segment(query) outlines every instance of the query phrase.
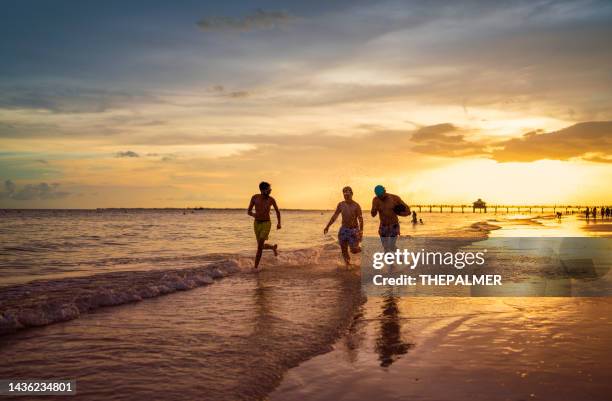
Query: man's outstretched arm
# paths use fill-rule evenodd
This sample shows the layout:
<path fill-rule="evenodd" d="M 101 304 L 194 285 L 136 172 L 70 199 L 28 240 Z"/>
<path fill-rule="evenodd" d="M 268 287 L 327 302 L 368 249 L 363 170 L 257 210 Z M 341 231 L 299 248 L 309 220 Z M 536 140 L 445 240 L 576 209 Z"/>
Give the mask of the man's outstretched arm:
<path fill-rule="evenodd" d="M 330 219 L 328 223 L 324 229 L 324 234 L 327 234 L 328 231 L 330 226 L 334 223 L 338 216 L 341 212 L 340 205 L 340 203 L 339 203 L 334 213 Z"/>
<path fill-rule="evenodd" d="M 364 224 L 361 207 L 358 204 L 358 213 L 357 217 L 360 235 L 362 236 L 363 234 Z"/>
<path fill-rule="evenodd" d="M 276 214 L 277 220 L 277 229 L 281 229 L 281 215 L 278 207 L 276 203 L 275 199 L 272 199 L 272 205 L 274 208 Z"/>
<path fill-rule="evenodd" d="M 378 210 L 376 203 L 376 198 L 374 198 L 372 202 L 371 215 L 372 217 L 376 217 Z"/>

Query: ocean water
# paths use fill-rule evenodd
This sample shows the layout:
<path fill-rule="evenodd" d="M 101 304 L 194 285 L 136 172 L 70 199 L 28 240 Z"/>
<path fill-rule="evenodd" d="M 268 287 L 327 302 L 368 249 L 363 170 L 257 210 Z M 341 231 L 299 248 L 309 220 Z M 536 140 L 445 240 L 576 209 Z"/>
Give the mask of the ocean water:
<path fill-rule="evenodd" d="M 0 216 L 0 286 L 23 283 L 36 279 L 43 279 L 82 276 L 108 272 L 197 267 L 220 259 L 253 255 L 256 247 L 252 226 L 252 219 L 243 210 L 128 210 L 78 211 L 46 210 L 8 210 Z M 273 223 L 270 241 L 278 244 L 281 252 L 318 247 L 336 242 L 338 221 L 326 236 L 322 231 L 331 216 L 332 211 L 284 211 L 282 215 L 282 230 L 276 230 Z M 407 221 L 402 227 L 403 235 L 440 235 L 495 216 L 469 213 L 422 214 L 424 224 L 414 226 Z M 365 214 L 365 235 L 376 235 L 378 221 Z"/>
<path fill-rule="evenodd" d="M 340 257 L 334 235 L 321 233 L 332 212 L 292 211 L 283 212 L 283 229 L 272 232 L 271 241 L 278 243 L 282 253 L 277 259 L 268 253 L 262 263 L 264 270 L 258 274 L 250 273 L 254 243 L 251 219 L 242 211 L 219 211 L 131 210 L 125 211 L 13 211 L 3 214 L 0 226 L 0 326 L 6 329 L 0 341 L 0 378 L 68 378 L 77 380 L 78 393 L 90 399 L 186 399 L 245 400 L 262 399 L 279 385 L 275 398 L 292 399 L 295 394 L 316 399 L 316 388 L 283 382 L 283 378 L 308 377 L 311 371 L 296 373 L 308 359 L 317 368 L 331 369 L 324 358 L 328 355 L 336 357 L 339 343 L 362 341 L 362 358 L 356 358 L 346 371 L 366 374 L 370 368 L 360 362 L 389 358 L 385 367 L 374 365 L 372 372 L 400 365 L 394 361 L 421 347 L 418 341 L 405 341 L 405 330 L 420 330 L 407 323 L 414 314 L 408 309 L 396 328 L 386 324 L 388 316 L 377 311 L 405 309 L 409 303 L 387 308 L 384 299 L 363 297 L 357 272 L 337 269 Z M 579 230 L 585 223 L 570 216 L 563 223 L 527 220 L 524 216 L 481 214 L 423 214 L 424 225 L 403 224 L 402 234 L 419 236 L 478 235 L 481 239 L 490 227 L 473 223 L 486 221 L 503 227 L 490 235 L 510 235 L 532 230 L 552 235 Z M 461 316 L 455 300 L 428 303 L 420 301 L 418 314 L 431 314 L 431 323 L 438 328 L 447 312 Z M 482 302 L 469 299 L 462 301 L 471 315 L 489 309 Z M 377 331 L 357 329 L 376 326 L 389 331 L 387 342 L 377 343 Z M 366 215 L 365 235 L 375 235 L 377 222 Z M 518 312 L 518 319 L 533 313 L 529 306 Z M 585 349 L 596 353 L 601 342 L 592 342 Z M 441 332 L 456 334 L 459 327 L 452 324 Z M 545 314 L 554 314 L 558 307 L 545 308 Z M 499 324 L 509 324 L 516 315 L 511 315 Z M 446 337 L 439 338 L 439 346 L 444 350 Z M 516 325 L 510 328 L 519 333 L 526 328 Z M 347 339 L 347 333 L 358 332 L 357 338 Z M 498 328 L 492 321 L 492 332 Z"/>

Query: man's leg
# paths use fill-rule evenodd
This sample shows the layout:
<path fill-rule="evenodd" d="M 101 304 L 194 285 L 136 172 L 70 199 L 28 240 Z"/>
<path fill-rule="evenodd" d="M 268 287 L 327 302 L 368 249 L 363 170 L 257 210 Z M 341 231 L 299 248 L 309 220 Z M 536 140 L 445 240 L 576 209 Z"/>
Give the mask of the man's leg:
<path fill-rule="evenodd" d="M 394 251 L 393 247 L 392 249 L 393 244 L 392 241 L 392 237 L 380 237 L 381 243 L 385 253 Z"/>
<path fill-rule="evenodd" d="M 277 252 L 278 247 L 277 244 L 272 245 L 266 244 L 264 244 L 263 247 L 263 249 L 266 249 L 273 250 L 275 256 L 278 256 L 278 250 Z"/>
<path fill-rule="evenodd" d="M 360 243 L 361 238 L 360 237 L 359 231 L 356 229 L 352 229 L 350 233 L 350 235 L 348 239 L 348 243 L 351 253 L 355 254 L 361 252 Z"/>
<path fill-rule="evenodd" d="M 380 236 L 381 245 L 382 245 L 384 251 L 387 252 L 387 244 L 386 237 Z"/>
<path fill-rule="evenodd" d="M 396 243 L 398 237 L 396 236 L 392 236 L 394 237 L 389 237 L 389 244 L 390 250 L 391 252 L 395 252 L 397 248 Z"/>
<path fill-rule="evenodd" d="M 387 244 L 388 248 L 387 252 L 395 252 L 397 248 L 396 245 L 397 238 L 399 237 L 400 233 L 400 229 L 399 224 L 396 224 L 391 227 L 390 233 L 389 231 L 388 235 L 389 235 Z"/>
<path fill-rule="evenodd" d="M 257 249 L 254 267 L 254 269 L 258 269 L 258 268 L 262 254 L 263 249 L 265 244 L 264 245 L 265 240 L 263 239 L 258 239 L 257 244 L 258 244 Z"/>
<path fill-rule="evenodd" d="M 258 244 L 258 249 L 257 253 L 256 258 L 255 268 L 257 268 L 262 255 L 262 251 L 265 249 L 273 250 L 275 256 L 278 256 L 277 244 L 271 245 L 265 243 L 268 239 L 270 228 L 270 222 L 264 222 L 257 226 L 255 231 Z"/>
<path fill-rule="evenodd" d="M 341 241 L 340 244 L 342 255 L 345 262 L 346 266 L 349 266 L 350 264 L 350 258 L 348 250 L 348 242 L 344 241 Z"/>
<path fill-rule="evenodd" d="M 395 252 L 395 243 L 396 239 L 394 238 L 395 232 L 395 226 L 382 226 L 382 224 L 379 228 L 379 234 L 383 248 L 385 253 L 390 252 Z"/>
<path fill-rule="evenodd" d="M 395 252 L 397 248 L 396 249 L 396 245 L 397 237 L 380 237 L 383 248 L 385 252 Z"/>

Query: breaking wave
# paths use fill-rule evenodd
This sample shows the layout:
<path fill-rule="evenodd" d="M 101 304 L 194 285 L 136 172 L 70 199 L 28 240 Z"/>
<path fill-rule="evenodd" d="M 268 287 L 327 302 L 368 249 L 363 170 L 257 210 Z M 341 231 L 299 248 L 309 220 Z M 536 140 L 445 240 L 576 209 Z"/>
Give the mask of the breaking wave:
<path fill-rule="evenodd" d="M 198 267 L 142 271 L 131 271 L 95 274 L 88 276 L 35 281 L 24 284 L 0 288 L 0 335 L 14 332 L 23 328 L 41 326 L 78 318 L 82 314 L 106 306 L 120 305 L 175 292 L 187 290 L 210 284 L 216 280 L 233 274 L 250 270 L 253 266 L 253 257 L 233 256 Z M 275 257 L 265 254 L 261 261 L 266 267 L 312 265 L 317 263 L 321 253 L 327 247 L 317 247 L 284 252 Z"/>

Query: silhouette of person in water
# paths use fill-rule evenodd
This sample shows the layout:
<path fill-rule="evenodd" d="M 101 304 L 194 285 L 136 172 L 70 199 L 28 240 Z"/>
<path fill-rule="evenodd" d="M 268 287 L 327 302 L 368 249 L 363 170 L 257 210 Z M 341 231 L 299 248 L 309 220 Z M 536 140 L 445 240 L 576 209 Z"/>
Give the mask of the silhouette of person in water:
<path fill-rule="evenodd" d="M 378 232 L 385 252 L 395 252 L 397 239 L 400 235 L 400 226 L 398 216 L 408 216 L 411 214 L 409 206 L 398 196 L 393 194 L 387 193 L 385 188 L 381 185 L 377 185 L 374 190 L 376 196 L 373 199 L 371 212 L 372 218 L 379 214 L 380 223 Z"/>
<path fill-rule="evenodd" d="M 589 218 L 590 212 L 589 207 L 586 207 L 585 214 L 586 219 L 588 220 Z"/>
<path fill-rule="evenodd" d="M 416 211 L 412 211 L 412 224 L 414 225 L 418 223 L 417 218 L 417 216 Z"/>
<path fill-rule="evenodd" d="M 361 252 L 359 244 L 363 235 L 363 222 L 362 211 L 360 205 L 352 199 L 353 192 L 351 187 L 347 186 L 342 189 L 344 201 L 339 202 L 335 211 L 324 229 L 324 234 L 328 233 L 329 228 L 335 221 L 340 214 L 342 217 L 341 226 L 338 233 L 338 239 L 344 261 L 347 268 L 350 266 L 350 256 L 348 250 L 349 246 L 353 254 Z"/>
<path fill-rule="evenodd" d="M 592 210 L 592 215 L 593 219 L 596 219 L 597 217 L 597 207 L 593 207 Z"/>
<path fill-rule="evenodd" d="M 271 228 L 270 211 L 271 207 L 274 207 L 277 219 L 277 230 L 281 228 L 281 216 L 277 205 L 275 199 L 270 196 L 272 189 L 269 183 L 263 181 L 259 184 L 260 194 L 253 195 L 250 201 L 247 212 L 248 215 L 254 217 L 254 231 L 257 242 L 257 249 L 254 266 L 254 270 L 258 269 L 263 249 L 268 249 L 273 250 L 275 256 L 278 256 L 277 248 L 277 244 L 271 245 L 265 243 L 268 239 L 269 233 Z M 255 212 L 252 211 L 255 207 Z"/>

